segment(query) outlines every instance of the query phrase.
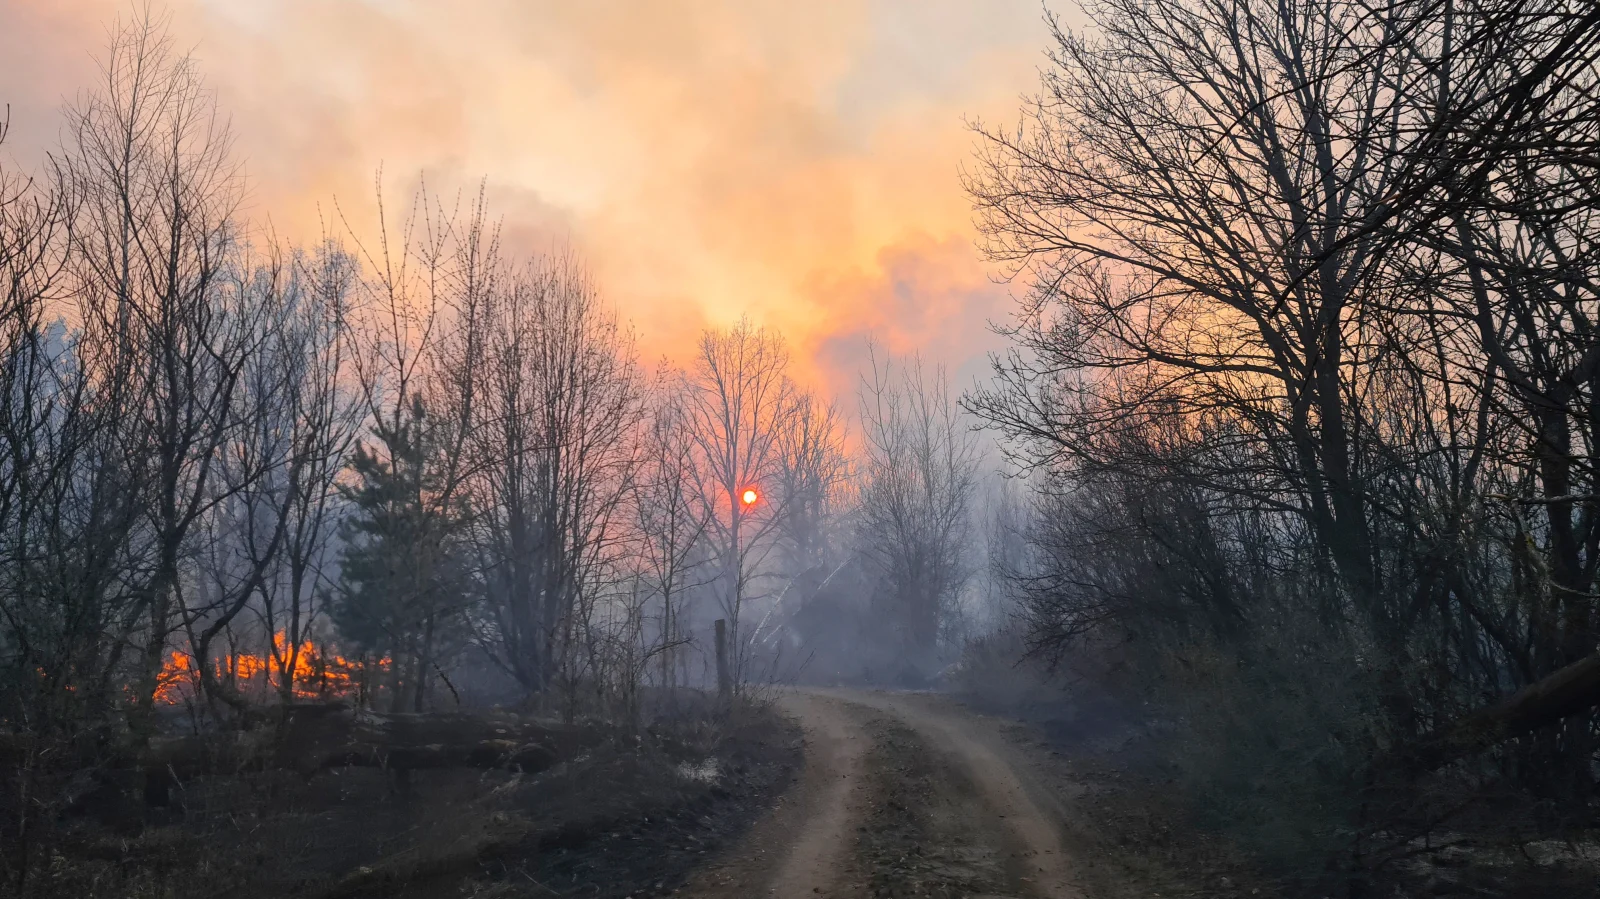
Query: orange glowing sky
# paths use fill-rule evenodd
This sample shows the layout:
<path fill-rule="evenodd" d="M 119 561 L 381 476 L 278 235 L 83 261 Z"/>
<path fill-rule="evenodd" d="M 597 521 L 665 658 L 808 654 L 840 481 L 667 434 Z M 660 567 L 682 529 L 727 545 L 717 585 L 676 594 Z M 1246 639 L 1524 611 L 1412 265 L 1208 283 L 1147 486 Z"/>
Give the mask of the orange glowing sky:
<path fill-rule="evenodd" d="M 959 384 L 983 371 L 982 354 L 999 344 L 985 323 L 1006 318 L 1011 301 L 974 248 L 971 210 L 958 179 L 975 143 L 965 119 L 1015 122 L 1019 95 L 1034 91 L 1047 37 L 1040 0 L 676 0 L 172 0 L 164 5 L 181 46 L 192 47 L 233 124 L 252 187 L 250 212 L 288 237 L 314 238 L 335 197 L 346 210 L 368 206 L 380 165 L 390 192 L 404 192 L 420 173 L 447 191 L 487 176 L 492 204 L 513 244 L 530 251 L 571 244 L 588 260 L 604 293 L 634 322 L 646 358 L 677 354 L 702 327 L 748 315 L 787 334 L 802 374 L 841 394 L 851 389 L 868 334 L 898 353 L 915 349 L 951 367 Z M 0 0 L 0 102 L 12 104 L 11 156 L 26 161 L 56 140 L 60 101 L 90 83 L 108 22 L 133 7 L 113 0 Z"/>

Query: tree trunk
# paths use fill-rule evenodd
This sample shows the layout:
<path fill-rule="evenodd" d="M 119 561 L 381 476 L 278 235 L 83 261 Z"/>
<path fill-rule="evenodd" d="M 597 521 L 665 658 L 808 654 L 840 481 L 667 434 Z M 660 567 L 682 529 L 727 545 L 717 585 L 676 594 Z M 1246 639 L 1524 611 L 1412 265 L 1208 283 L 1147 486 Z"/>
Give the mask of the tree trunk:
<path fill-rule="evenodd" d="M 1491 705 L 1469 714 L 1445 726 L 1401 754 L 1405 768 L 1415 771 L 1433 770 L 1466 756 L 1489 748 L 1502 741 L 1529 733 L 1600 705 L 1600 651 L 1575 662 Z"/>
<path fill-rule="evenodd" d="M 727 623 L 726 619 L 717 619 L 714 624 L 715 632 L 715 642 L 718 694 L 720 699 L 725 703 L 731 698 L 732 690 L 732 678 L 729 666 Z"/>

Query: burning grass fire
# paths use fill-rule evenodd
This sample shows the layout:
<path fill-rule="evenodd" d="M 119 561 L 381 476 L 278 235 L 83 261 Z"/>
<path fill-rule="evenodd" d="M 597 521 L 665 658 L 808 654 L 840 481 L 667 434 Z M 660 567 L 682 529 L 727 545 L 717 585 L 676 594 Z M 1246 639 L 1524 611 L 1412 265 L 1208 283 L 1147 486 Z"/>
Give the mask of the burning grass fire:
<path fill-rule="evenodd" d="M 295 646 L 281 630 L 273 636 L 271 653 L 265 656 L 244 652 L 229 652 L 211 661 L 214 677 L 241 693 L 264 698 L 282 693 L 285 682 L 291 685 L 295 699 L 360 698 L 371 693 L 376 676 L 388 670 L 391 663 L 388 658 L 363 656 L 352 660 L 338 654 L 328 645 L 306 640 Z M 157 701 L 167 705 L 183 705 L 195 701 L 201 694 L 199 663 L 189 649 L 172 649 L 169 653 L 158 678 Z"/>

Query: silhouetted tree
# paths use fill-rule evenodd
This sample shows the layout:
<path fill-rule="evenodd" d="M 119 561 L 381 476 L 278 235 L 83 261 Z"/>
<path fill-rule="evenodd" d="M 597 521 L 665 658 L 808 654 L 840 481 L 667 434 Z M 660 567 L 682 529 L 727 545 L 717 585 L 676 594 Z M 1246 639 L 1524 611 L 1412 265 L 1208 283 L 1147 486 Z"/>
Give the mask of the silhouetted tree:
<path fill-rule="evenodd" d="M 863 376 L 859 395 L 864 444 L 857 541 L 877 577 L 876 606 L 895 629 L 904 661 L 922 677 L 931 677 L 947 627 L 957 618 L 959 596 L 972 572 L 968 548 L 977 461 L 976 442 L 961 417 L 942 371 L 926 372 L 919 356 L 897 365 L 893 359 L 880 360 L 874 350 L 871 373 Z"/>
<path fill-rule="evenodd" d="M 428 683 L 441 656 L 462 639 L 463 615 L 474 594 L 463 541 L 467 512 L 462 500 L 447 489 L 451 474 L 444 458 L 447 448 L 444 430 L 431 420 L 420 398 L 414 398 L 407 415 L 395 426 L 386 423 L 375 426 L 373 435 L 383 455 L 359 445 L 349 466 L 359 482 L 344 489 L 353 510 L 344 522 L 339 587 L 331 611 L 343 637 L 371 652 L 390 657 L 394 707 L 422 710 L 428 698 Z"/>

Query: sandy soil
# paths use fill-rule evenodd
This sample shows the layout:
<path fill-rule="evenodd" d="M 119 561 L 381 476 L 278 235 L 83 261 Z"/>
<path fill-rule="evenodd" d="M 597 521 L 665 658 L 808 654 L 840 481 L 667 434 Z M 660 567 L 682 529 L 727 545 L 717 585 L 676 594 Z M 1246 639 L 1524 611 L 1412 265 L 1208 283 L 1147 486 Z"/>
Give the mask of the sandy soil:
<path fill-rule="evenodd" d="M 859 818 L 864 801 L 864 759 L 871 742 L 860 708 L 838 697 L 790 691 L 778 696 L 779 707 L 803 726 L 805 759 L 799 781 L 780 799 L 770 815 L 759 821 L 730 856 L 706 868 L 680 892 L 687 895 L 732 899 L 757 896 L 790 897 L 833 895 L 836 884 L 860 878 L 850 852 L 853 821 Z"/>
<path fill-rule="evenodd" d="M 798 719 L 806 734 L 806 761 L 798 784 L 729 856 L 689 881 L 680 894 L 730 899 L 737 897 L 1001 896 L 1070 899 L 1082 897 L 1061 837 L 1061 809 L 992 719 L 980 717 L 937 695 L 868 691 L 791 691 L 779 697 L 782 710 Z"/>

